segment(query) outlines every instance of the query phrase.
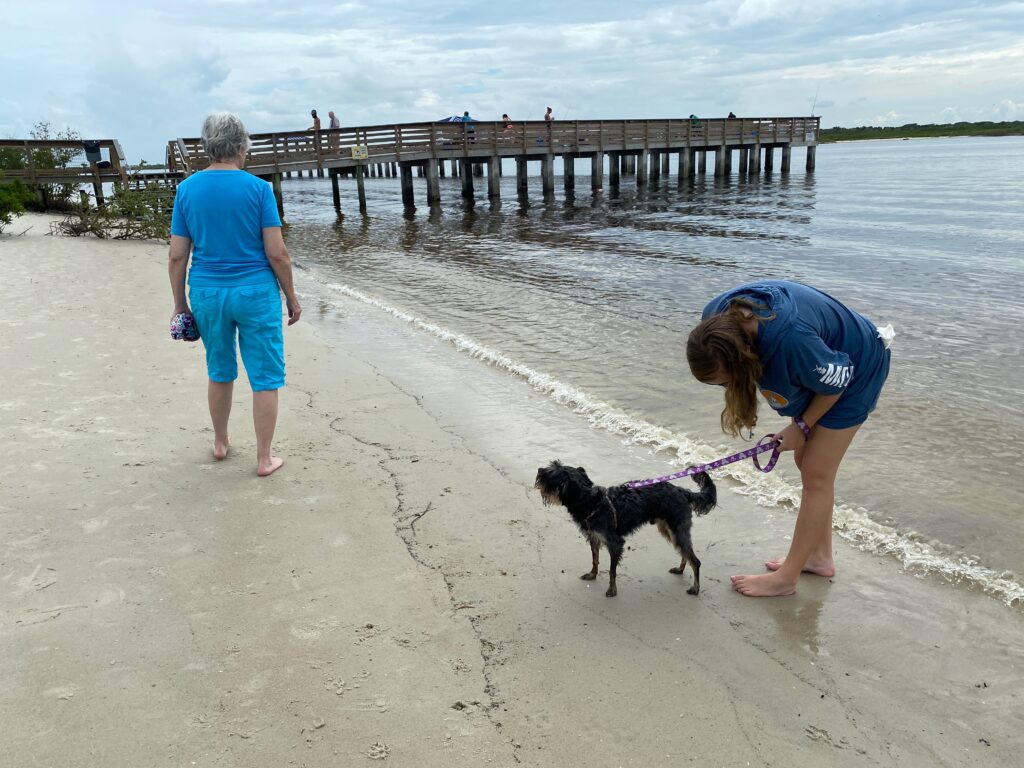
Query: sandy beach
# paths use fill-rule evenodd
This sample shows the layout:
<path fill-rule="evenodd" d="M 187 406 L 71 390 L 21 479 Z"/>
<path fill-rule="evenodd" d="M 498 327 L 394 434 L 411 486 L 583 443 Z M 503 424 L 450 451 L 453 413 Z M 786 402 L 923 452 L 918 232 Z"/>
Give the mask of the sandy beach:
<path fill-rule="evenodd" d="M 201 346 L 170 341 L 165 245 L 51 237 L 45 216 L 24 216 L 0 236 L 2 360 L 0 471 L 0 764 L 15 766 L 593 766 L 1006 766 L 1018 763 L 1024 744 L 1024 613 L 979 592 L 902 571 L 895 560 L 854 550 L 837 538 L 837 578 L 803 580 L 794 598 L 753 601 L 731 591 L 728 578 L 775 554 L 792 528 L 792 516 L 773 514 L 720 486 L 721 506 L 694 524 L 694 547 L 704 563 L 700 596 L 685 594 L 691 580 L 666 573 L 677 558 L 652 528 L 633 536 L 614 599 L 604 597 L 606 556 L 597 582 L 580 581 L 591 556 L 563 510 L 544 507 L 532 485 L 537 466 L 557 454 L 524 452 L 499 434 L 473 429 L 474 413 L 442 417 L 430 403 L 453 399 L 446 382 L 423 378 L 414 390 L 321 331 L 315 301 L 305 302 L 303 321 L 285 332 L 289 384 L 282 394 L 276 449 L 287 465 L 269 479 L 256 478 L 249 392 L 243 377 L 236 386 L 230 458 L 213 461 Z M 557 446 L 558 436 L 541 416 L 550 405 L 524 388 L 518 400 L 500 405 L 532 425 L 531 444 Z M 570 458 L 601 478 L 601 457 L 616 438 L 599 433 Z"/>

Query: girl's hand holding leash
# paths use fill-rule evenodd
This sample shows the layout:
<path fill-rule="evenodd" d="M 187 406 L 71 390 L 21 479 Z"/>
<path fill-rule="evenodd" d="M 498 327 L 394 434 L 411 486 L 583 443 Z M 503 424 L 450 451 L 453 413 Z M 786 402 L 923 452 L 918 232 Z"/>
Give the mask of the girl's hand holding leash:
<path fill-rule="evenodd" d="M 794 420 L 791 424 L 773 436 L 775 440 L 779 441 L 778 451 L 782 452 L 796 450 L 803 446 L 810 434 L 810 429 L 805 422 Z"/>

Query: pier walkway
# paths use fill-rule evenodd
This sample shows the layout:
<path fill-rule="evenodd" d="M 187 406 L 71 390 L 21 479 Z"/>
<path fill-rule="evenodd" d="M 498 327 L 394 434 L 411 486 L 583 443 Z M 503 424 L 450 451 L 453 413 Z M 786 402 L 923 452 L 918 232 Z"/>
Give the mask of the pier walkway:
<path fill-rule="evenodd" d="M 293 174 L 330 175 L 336 208 L 340 209 L 339 178 L 353 175 L 357 185 L 360 210 L 366 211 L 365 177 L 370 176 L 400 176 L 404 205 L 415 208 L 413 175 L 426 177 L 426 202 L 431 205 L 441 202 L 439 178 L 445 175 L 447 163 L 453 176 L 461 177 L 463 198 L 474 199 L 474 177 L 482 178 L 486 166 L 488 196 L 493 199 L 500 195 L 501 160 L 510 158 L 516 161 L 518 194 L 526 195 L 528 162 L 540 162 L 543 192 L 547 195 L 555 190 L 554 161 L 557 156 L 564 160 L 563 182 L 566 190 L 575 189 L 574 159 L 591 159 L 590 185 L 595 192 L 605 187 L 606 166 L 609 186 L 617 187 L 622 176 L 634 175 L 639 186 L 669 174 L 671 154 L 678 154 L 677 173 L 684 180 L 706 170 L 708 152 L 714 155 L 714 176 L 723 177 L 735 171 L 745 174 L 773 171 L 776 148 L 781 152 L 780 172 L 789 173 L 792 147 L 806 147 L 806 170 L 813 171 L 820 124 L 819 117 L 765 117 L 734 119 L 697 119 L 494 122 L 434 122 L 253 134 L 246 170 L 272 182 L 279 208 L 283 212 L 281 178 Z M 187 176 L 210 164 L 198 138 L 181 138 L 167 143 L 168 174 Z"/>

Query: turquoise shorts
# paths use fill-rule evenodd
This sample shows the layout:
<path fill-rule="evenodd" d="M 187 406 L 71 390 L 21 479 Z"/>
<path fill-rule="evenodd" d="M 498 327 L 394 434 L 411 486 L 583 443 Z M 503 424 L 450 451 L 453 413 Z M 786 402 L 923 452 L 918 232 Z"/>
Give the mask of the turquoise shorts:
<path fill-rule="evenodd" d="M 205 348 L 207 368 L 210 380 L 217 382 L 233 382 L 238 376 L 236 338 L 252 391 L 277 390 L 285 385 L 281 300 L 277 282 L 249 285 L 222 287 L 195 286 L 190 289 L 191 308 Z"/>

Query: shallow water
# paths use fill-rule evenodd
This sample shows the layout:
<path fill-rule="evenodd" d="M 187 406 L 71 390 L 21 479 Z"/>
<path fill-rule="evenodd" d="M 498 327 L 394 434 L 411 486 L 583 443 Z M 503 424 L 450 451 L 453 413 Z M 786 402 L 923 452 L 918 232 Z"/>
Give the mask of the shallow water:
<path fill-rule="evenodd" d="M 806 176 L 797 150 L 792 175 L 716 181 L 709 176 L 680 187 L 675 176 L 638 193 L 630 178 L 617 194 L 590 195 L 588 160 L 578 163 L 576 196 L 544 199 L 535 178 L 525 205 L 516 199 L 512 169 L 507 167 L 499 206 L 486 204 L 484 179 L 477 179 L 478 201 L 472 208 L 459 199 L 459 180 L 443 179 L 442 206 L 403 213 L 397 180 L 368 180 L 369 215 L 335 218 L 327 179 L 285 181 L 288 242 L 294 259 L 318 285 L 321 300 L 356 312 L 367 330 L 361 342 L 378 353 L 398 338 L 441 338 L 451 343 L 451 364 L 490 365 L 509 373 L 509 393 L 532 388 L 569 410 L 583 427 L 612 432 L 634 447 L 657 450 L 666 464 L 714 457 L 749 445 L 723 436 L 718 426 L 721 392 L 691 380 L 681 349 L 708 298 L 738 283 L 764 277 L 797 279 L 822 288 L 881 324 L 891 322 L 897 329 L 891 376 L 877 411 L 858 436 L 838 478 L 837 528 L 859 546 L 893 553 L 909 565 L 972 581 L 1007 602 L 1019 597 L 1024 548 L 1020 463 L 1024 421 L 1021 343 L 1013 325 L 1016 293 L 1024 272 L 1024 138 L 852 143 L 819 147 L 817 173 Z M 770 505 L 791 506 L 798 495 L 791 466 L 764 478 L 745 465 L 729 471 L 743 491 Z M 343 211 L 357 211 L 352 184 L 343 182 Z M 783 423 L 764 407 L 760 433 Z M 422 180 L 417 180 L 417 200 L 426 198 Z"/>

